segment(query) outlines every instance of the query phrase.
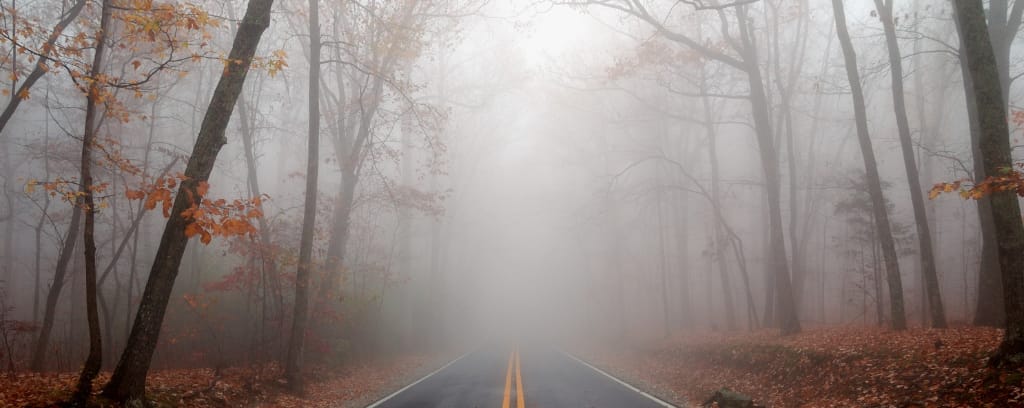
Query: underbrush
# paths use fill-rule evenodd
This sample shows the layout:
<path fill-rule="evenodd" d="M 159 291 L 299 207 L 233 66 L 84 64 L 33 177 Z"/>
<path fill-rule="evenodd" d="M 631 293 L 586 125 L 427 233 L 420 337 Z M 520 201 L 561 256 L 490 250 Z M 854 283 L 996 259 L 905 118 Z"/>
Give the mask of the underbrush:
<path fill-rule="evenodd" d="M 394 379 L 427 363 L 427 356 L 410 355 L 400 357 L 350 364 L 340 368 L 313 367 L 308 374 L 305 396 L 299 397 L 287 392 L 281 379 L 281 369 L 274 364 L 245 367 L 232 367 L 221 370 L 205 369 L 152 370 L 147 379 L 146 405 L 156 407 L 334 407 L 363 398 L 389 386 Z M 20 373 L 0 376 L 0 407 L 52 407 L 67 399 L 73 389 L 78 373 Z M 112 406 L 110 402 L 97 395 L 90 400 L 90 405 L 98 407 Z M 109 372 L 104 372 L 96 379 L 94 388 L 98 390 L 109 378 Z"/>
<path fill-rule="evenodd" d="M 751 333 L 687 335 L 625 349 L 592 351 L 589 357 L 613 371 L 622 372 L 697 402 L 702 401 L 718 389 L 727 388 L 749 395 L 759 404 L 782 407 L 806 406 L 821 407 L 937 407 L 941 406 L 996 407 L 1024 406 L 1023 371 L 999 372 L 986 367 L 987 358 L 996 348 L 1002 335 L 1000 329 L 965 327 L 940 330 L 918 328 L 900 332 L 868 327 L 810 328 L 799 335 L 783 337 L 770 329 Z"/>

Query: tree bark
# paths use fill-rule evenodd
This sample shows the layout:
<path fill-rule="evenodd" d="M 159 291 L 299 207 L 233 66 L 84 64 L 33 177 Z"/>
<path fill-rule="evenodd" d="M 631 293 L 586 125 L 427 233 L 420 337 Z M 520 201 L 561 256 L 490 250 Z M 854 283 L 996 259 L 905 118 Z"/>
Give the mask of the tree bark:
<path fill-rule="evenodd" d="M 303 381 L 301 373 L 305 334 L 308 322 L 309 296 L 309 287 L 313 265 L 312 255 L 315 226 L 318 188 L 320 119 L 319 101 L 321 40 L 320 35 L 318 0 L 309 0 L 309 33 L 310 37 L 308 105 L 308 142 L 305 202 L 297 271 L 296 276 L 293 321 L 284 374 L 291 391 L 302 394 L 303 390 Z"/>
<path fill-rule="evenodd" d="M 906 107 L 903 79 L 902 58 L 898 43 L 892 9 L 892 0 L 874 0 L 885 34 L 891 73 L 893 99 L 899 138 L 908 180 L 919 245 L 922 273 L 925 282 L 932 326 L 938 328 L 947 328 L 947 323 L 938 280 L 930 228 L 925 208 L 922 188 L 916 163 Z"/>
<path fill-rule="evenodd" d="M 858 141 L 861 149 L 869 193 L 872 202 L 873 216 L 876 231 L 881 243 L 890 296 L 892 327 L 897 330 L 902 330 L 907 328 L 905 315 L 902 285 L 897 254 L 886 207 L 877 166 L 868 129 L 866 109 L 855 52 L 847 27 L 843 0 L 832 0 L 836 30 L 842 49 L 854 107 Z"/>
<path fill-rule="evenodd" d="M 961 40 L 974 90 L 973 98 L 977 109 L 980 134 L 979 147 L 986 174 L 993 175 L 1012 170 L 1013 164 L 1006 113 L 996 60 L 986 23 L 982 0 L 954 0 L 954 6 L 960 26 Z M 989 361 L 990 365 L 1001 367 L 1019 367 L 1024 361 L 1024 229 L 1017 197 L 1014 192 L 993 192 L 990 199 L 996 235 L 1003 288 L 1005 313 L 1006 317 L 1004 338 L 996 353 Z"/>
<path fill-rule="evenodd" d="M 236 62 L 227 65 L 215 89 L 204 118 L 185 172 L 186 179 L 180 183 L 170 216 L 165 226 L 135 320 L 124 350 L 110 380 L 102 391 L 105 396 L 119 402 L 141 399 L 144 395 L 146 378 L 159 335 L 165 312 L 188 240 L 184 228 L 190 223 L 182 215 L 183 211 L 199 203 L 202 197 L 197 190 L 199 183 L 208 181 L 220 149 L 227 143 L 224 134 L 262 34 L 269 25 L 273 0 L 250 0 L 245 15 L 239 25 L 228 59 Z"/>
<path fill-rule="evenodd" d="M 991 205 L 989 197 L 983 197 L 976 201 L 976 206 L 981 234 L 981 251 L 978 280 L 978 294 L 973 324 L 979 326 L 1002 327 L 1005 323 L 1005 315 L 999 258 L 995 232 L 995 222 L 993 218 Z M 973 85 L 962 45 L 959 58 L 970 132 L 972 156 L 972 167 L 975 183 L 985 181 L 986 175 L 980 149 L 980 127 Z"/>
<path fill-rule="evenodd" d="M 770 260 L 775 290 L 775 321 L 784 335 L 797 333 L 801 330 L 794 298 L 787 256 L 781 208 L 781 179 L 778 160 L 778 154 L 773 134 L 768 100 L 758 61 L 755 42 L 750 29 L 745 6 L 740 6 L 736 8 L 740 35 L 743 43 L 743 65 L 750 87 L 750 99 L 755 131 L 757 138 L 762 168 L 764 172 L 769 211 L 770 244 L 771 248 Z"/>
<path fill-rule="evenodd" d="M 275 306 L 278 312 L 282 312 L 283 304 L 281 297 L 282 290 L 278 276 L 277 255 L 269 225 L 265 216 L 257 219 L 259 238 L 258 256 L 261 261 L 264 290 L 266 292 L 266 285 L 273 285 L 273 291 L 274 297 L 277 301 Z M 256 154 L 254 124 L 250 115 L 250 107 L 243 91 L 238 98 L 238 110 L 247 170 L 247 183 L 249 187 L 250 194 L 255 197 L 262 197 L 262 191 L 259 181 Z M 261 311 L 266 317 L 266 297 L 264 297 Z M 260 348 L 266 345 L 261 330 Z"/>
<path fill-rule="evenodd" d="M 48 353 L 49 340 L 52 330 L 58 302 L 65 280 L 69 264 L 73 257 L 74 249 L 78 239 L 82 215 L 81 208 L 77 205 L 73 205 L 71 218 L 68 230 L 58 257 L 54 277 L 47 295 L 40 332 L 35 342 L 30 369 L 35 372 L 43 372 L 46 357 Z"/>
<path fill-rule="evenodd" d="M 974 319 L 974 325 L 1001 327 L 1005 320 L 1002 289 L 994 222 L 992 218 L 990 200 L 986 197 L 977 201 L 982 237 L 982 254 L 979 275 L 977 306 Z M 994 0 L 989 3 L 988 28 L 997 66 L 1002 94 L 1004 109 L 1008 109 L 1009 92 L 1011 83 L 1009 72 L 1010 49 L 1021 26 L 1024 9 L 1024 1 L 1015 1 L 1011 10 L 1007 0 Z M 975 181 L 980 182 L 986 177 L 979 147 L 980 132 L 970 77 L 964 51 L 961 43 L 960 59 L 963 82 L 967 103 L 969 120 L 971 124 L 972 152 Z M 959 30 L 959 20 L 957 26 Z"/>
<path fill-rule="evenodd" d="M 723 301 L 725 305 L 727 330 L 735 330 L 735 313 L 728 267 L 725 248 L 726 242 L 721 217 L 715 217 L 713 231 L 714 257 L 720 279 L 723 286 Z M 711 204 L 715 207 L 722 208 L 720 188 L 721 189 L 719 165 L 717 149 L 717 134 L 709 98 L 704 94 L 701 99 L 706 134 L 708 138 L 708 156 L 711 173 Z M 700 92 L 706 94 L 706 79 L 703 65 L 701 71 Z"/>
<path fill-rule="evenodd" d="M 86 93 L 86 106 L 83 136 L 82 141 L 80 179 L 82 197 L 80 204 L 85 215 L 83 234 L 85 269 L 86 305 L 89 339 L 89 348 L 88 355 L 78 378 L 76 389 L 70 400 L 72 406 L 86 406 L 88 398 L 92 392 L 92 382 L 98 373 L 102 363 L 102 342 L 97 299 L 97 281 L 95 227 L 95 215 L 97 210 L 94 198 L 92 168 L 92 157 L 97 127 L 97 100 L 101 98 L 99 80 L 91 81 Z M 101 75 L 106 47 L 106 37 L 111 18 L 112 6 L 109 0 L 103 0 L 101 8 L 101 20 L 95 39 L 96 43 L 90 73 L 90 78 L 97 78 Z"/>

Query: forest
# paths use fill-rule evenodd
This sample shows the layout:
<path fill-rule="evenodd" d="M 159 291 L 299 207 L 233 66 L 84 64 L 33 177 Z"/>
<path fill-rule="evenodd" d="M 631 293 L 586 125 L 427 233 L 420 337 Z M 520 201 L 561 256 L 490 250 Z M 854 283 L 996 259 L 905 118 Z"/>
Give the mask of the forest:
<path fill-rule="evenodd" d="M 1023 0 L 0 0 L 0 407 L 478 407 L 868 407 L 1024 407 L 1024 100 Z"/>

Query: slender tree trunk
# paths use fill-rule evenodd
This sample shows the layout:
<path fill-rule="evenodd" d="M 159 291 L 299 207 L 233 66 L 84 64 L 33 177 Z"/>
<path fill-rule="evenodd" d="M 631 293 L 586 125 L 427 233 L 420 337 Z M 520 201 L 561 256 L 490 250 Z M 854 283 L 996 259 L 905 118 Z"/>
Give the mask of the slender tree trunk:
<path fill-rule="evenodd" d="M 107 397 L 119 402 L 141 399 L 144 395 L 146 378 L 170 296 L 187 243 L 185 228 L 189 222 L 181 214 L 187 209 L 198 204 L 202 197 L 197 190 L 198 185 L 207 181 L 213 169 L 217 155 L 226 141 L 224 134 L 262 34 L 269 25 L 272 0 L 250 0 L 245 15 L 240 23 L 228 59 L 241 62 L 226 67 L 215 89 L 204 118 L 185 172 L 186 179 L 180 183 L 170 216 L 167 221 L 126 347 L 103 393 Z"/>
<path fill-rule="evenodd" d="M 73 205 L 71 218 L 68 230 L 59 254 L 52 283 L 47 294 L 42 323 L 33 351 L 32 361 L 30 365 L 31 370 L 37 372 L 43 371 L 46 357 L 49 353 L 49 340 L 52 330 L 58 302 L 68 269 L 69 263 L 73 258 L 73 254 L 79 234 L 81 224 L 82 212 L 78 205 Z"/>
<path fill-rule="evenodd" d="M 605 229 L 604 240 L 604 253 L 609 274 L 606 278 L 610 285 L 609 296 L 612 300 L 611 305 L 611 331 L 613 341 L 622 343 L 627 337 L 628 325 L 625 304 L 625 294 L 621 248 L 618 238 L 622 236 L 619 225 L 619 213 L 618 204 L 613 194 L 613 190 L 609 187 L 603 196 L 603 207 L 608 214 L 603 220 Z M 598 149 L 601 155 L 601 163 L 602 169 L 607 175 L 612 173 L 611 147 L 608 142 L 608 137 L 603 134 L 597 137 Z"/>
<path fill-rule="evenodd" d="M 32 320 L 34 324 L 39 324 L 39 313 L 41 286 L 41 277 L 42 271 L 41 264 L 42 248 L 41 244 L 42 232 L 45 222 L 49 217 L 48 211 L 51 203 L 50 194 L 44 195 L 44 203 L 39 220 L 35 228 L 35 245 L 36 249 L 35 254 L 34 267 L 35 271 L 34 276 L 33 297 Z M 50 175 L 50 154 L 44 153 L 44 179 L 49 181 Z M 44 150 L 49 152 L 49 121 L 46 119 L 44 133 Z M 47 105 L 49 100 L 49 89 L 47 89 Z"/>
<path fill-rule="evenodd" d="M 895 244 L 892 234 L 879 174 L 868 130 L 866 109 L 855 52 L 847 27 L 843 0 L 832 0 L 837 34 L 841 44 L 854 107 L 858 141 L 861 149 L 865 170 L 867 186 L 872 203 L 872 212 L 876 231 L 881 243 L 889 289 L 892 325 L 895 330 L 902 330 L 907 328 L 904 307 L 902 284 Z"/>
<path fill-rule="evenodd" d="M 701 97 L 704 116 L 705 129 L 708 140 L 708 154 L 711 172 L 711 205 L 720 209 L 722 207 L 720 190 L 721 186 L 717 146 L 717 134 L 709 99 L 706 95 L 706 80 L 702 66 L 700 86 L 702 97 Z M 726 312 L 726 321 L 728 330 L 735 330 L 735 321 L 734 302 L 731 289 L 731 280 L 729 279 L 725 248 L 726 242 L 720 217 L 716 217 L 714 221 L 714 227 L 713 231 L 714 259 L 717 266 L 719 277 L 723 286 L 723 300 Z"/>
<path fill-rule="evenodd" d="M 766 261 L 765 266 L 766 277 L 765 282 L 764 315 L 761 324 L 764 327 L 776 327 L 776 304 L 774 270 L 774 265 Z M 762 250 L 763 256 L 767 259 L 771 259 L 772 244 L 771 239 L 772 233 L 770 227 L 762 230 Z M 769 208 L 766 191 L 762 190 L 762 194 L 760 202 L 761 206 L 761 214 L 766 217 L 768 216 Z"/>
<path fill-rule="evenodd" d="M 980 134 L 979 147 L 986 174 L 998 174 L 1013 167 L 1006 111 L 996 61 L 985 20 L 982 0 L 955 0 L 954 5 L 960 27 L 962 49 L 964 50 L 974 90 L 974 99 L 977 109 Z M 990 202 L 995 226 L 1003 288 L 1005 313 L 1006 317 L 1004 338 L 998 350 L 988 363 L 994 366 L 1019 367 L 1024 361 L 1024 229 L 1017 197 L 1013 191 L 992 193 Z"/>
<path fill-rule="evenodd" d="M 898 133 L 910 190 L 919 246 L 922 272 L 926 287 L 932 326 L 938 328 L 947 328 L 945 312 L 942 302 L 936 268 L 930 228 L 925 208 L 922 188 L 916 163 L 906 107 L 903 81 L 902 58 L 899 48 L 892 11 L 892 0 L 874 0 L 885 34 L 891 72 L 893 97 Z"/>
<path fill-rule="evenodd" d="M 873 278 L 875 290 L 876 316 L 876 321 L 879 326 L 885 326 L 884 303 L 884 287 L 882 281 L 882 275 L 881 271 L 882 267 L 881 262 L 879 262 L 879 241 L 876 233 L 872 235 L 872 264 Z"/>
<path fill-rule="evenodd" d="M 86 305 L 89 339 L 89 353 L 79 376 L 75 392 L 71 399 L 72 406 L 85 406 L 88 398 L 92 392 L 92 382 L 100 370 L 102 363 L 102 348 L 101 329 L 97 304 L 97 281 L 95 227 L 95 216 L 97 209 L 94 198 L 92 168 L 92 155 L 96 141 L 98 101 L 101 97 L 100 81 L 91 81 L 88 89 L 82 145 L 80 179 L 82 196 L 81 205 L 85 215 L 83 234 L 85 269 Z M 102 0 L 100 25 L 96 35 L 94 55 L 90 72 L 90 78 L 99 78 L 102 72 L 107 35 L 109 30 L 112 9 L 111 0 Z"/>
<path fill-rule="evenodd" d="M 770 258 L 775 289 L 775 317 L 782 334 L 786 335 L 797 333 L 801 330 L 793 294 L 785 241 L 781 207 L 781 179 L 779 169 L 778 154 L 774 140 L 769 109 L 769 101 L 765 93 L 765 85 L 760 72 L 754 39 L 750 29 L 745 6 L 739 6 L 737 10 L 741 37 L 744 43 L 744 57 L 745 69 L 750 87 L 750 98 L 762 167 L 764 171 L 769 212 L 770 243 L 771 247 Z"/>
<path fill-rule="evenodd" d="M 284 374 L 291 391 L 302 394 L 304 385 L 301 373 L 305 334 L 308 322 L 309 296 L 309 287 L 313 265 L 312 253 L 315 227 L 318 186 L 320 121 L 319 98 L 320 74 L 320 51 L 319 0 L 309 0 L 310 66 L 309 77 L 308 100 L 309 109 L 308 114 L 309 127 L 305 203 L 297 272 L 296 276 L 293 321 Z"/>
<path fill-rule="evenodd" d="M 254 126 L 255 124 L 250 116 L 250 107 L 243 91 L 238 98 L 238 110 L 247 170 L 247 181 L 251 195 L 257 197 L 263 196 L 259 181 L 256 154 Z M 261 285 L 265 288 L 269 284 L 273 284 L 275 293 L 281 293 L 278 277 L 277 256 L 270 229 L 266 217 L 258 217 L 257 224 L 259 234 L 258 249 L 258 255 L 260 259 L 261 273 Z M 262 296 L 261 312 L 265 317 L 266 296 Z M 265 347 L 265 342 L 261 335 L 260 348 Z M 284 306 L 280 303 L 276 305 L 279 310 Z"/>
<path fill-rule="evenodd" d="M 684 192 L 677 195 L 678 203 L 672 208 L 675 208 L 674 236 L 676 237 L 676 259 L 678 263 L 679 291 L 681 302 L 679 313 L 680 328 L 687 329 L 693 327 L 696 321 L 696 314 L 693 308 L 693 280 L 689 263 L 689 227 L 690 223 L 689 210 L 689 199 Z"/>
<path fill-rule="evenodd" d="M 807 0 L 802 0 L 798 3 L 795 41 L 800 45 L 791 53 L 788 69 L 784 74 L 781 64 L 783 57 L 780 47 L 781 38 L 778 7 L 773 8 L 772 23 L 774 34 L 771 41 L 774 54 L 775 80 L 779 95 L 778 119 L 779 123 L 776 128 L 785 141 L 788 185 L 789 216 L 787 229 L 791 254 L 791 264 L 794 300 L 798 311 L 802 303 L 804 283 L 807 275 L 804 265 L 804 255 L 802 249 L 799 224 L 801 211 L 798 196 L 799 183 L 797 179 L 797 155 L 794 142 L 794 127 L 792 103 L 794 87 L 800 76 L 806 43 L 806 32 Z"/>
<path fill-rule="evenodd" d="M 660 301 L 662 308 L 662 332 L 664 338 L 668 338 L 671 334 L 671 319 L 668 290 L 669 286 L 667 257 L 666 256 L 666 240 L 664 227 L 665 223 L 663 209 L 663 204 L 664 198 L 662 185 L 658 186 L 656 202 L 657 208 L 658 248 L 659 269 L 660 291 Z M 656 170 L 659 175 L 659 180 L 662 173 L 660 166 Z"/>

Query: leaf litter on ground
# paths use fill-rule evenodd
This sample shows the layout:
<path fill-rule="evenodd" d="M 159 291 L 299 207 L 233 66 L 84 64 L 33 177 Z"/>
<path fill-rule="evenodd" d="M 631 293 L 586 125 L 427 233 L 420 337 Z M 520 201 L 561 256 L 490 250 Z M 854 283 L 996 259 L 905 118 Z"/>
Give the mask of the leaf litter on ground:
<path fill-rule="evenodd" d="M 776 330 L 761 330 L 745 333 L 714 333 L 681 335 L 628 347 L 590 347 L 586 356 L 599 365 L 682 396 L 692 402 L 702 402 L 716 390 L 727 388 L 753 397 L 756 403 L 772 407 L 1024 407 L 1023 371 L 999 372 L 986 367 L 987 360 L 999 344 L 1003 332 L 997 328 L 961 327 L 945 329 L 915 328 L 900 332 L 874 327 L 811 328 L 792 336 L 779 336 Z"/>

